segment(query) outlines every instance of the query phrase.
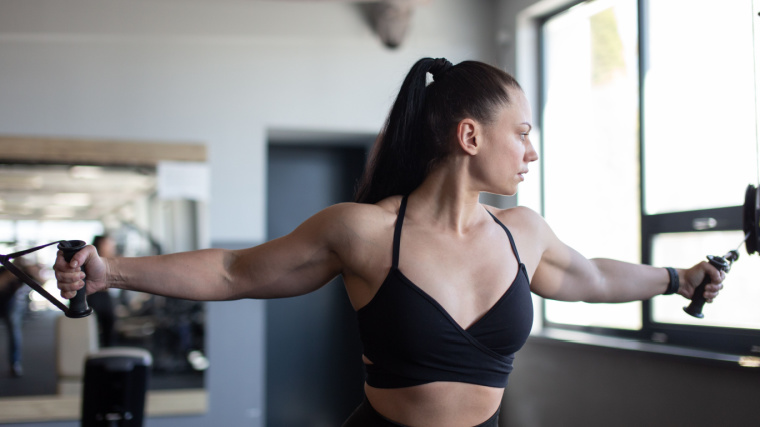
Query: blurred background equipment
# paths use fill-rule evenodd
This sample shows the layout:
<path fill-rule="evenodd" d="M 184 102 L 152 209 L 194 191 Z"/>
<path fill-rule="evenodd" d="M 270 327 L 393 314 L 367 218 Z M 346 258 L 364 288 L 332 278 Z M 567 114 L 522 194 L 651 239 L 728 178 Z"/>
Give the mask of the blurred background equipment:
<path fill-rule="evenodd" d="M 84 388 L 82 398 L 82 416 L 81 423 L 82 427 L 141 427 L 143 423 L 146 394 L 152 360 L 150 353 L 144 350 L 136 348 L 119 348 L 115 347 L 102 350 L 89 356 L 86 361 L 85 366 Z"/>

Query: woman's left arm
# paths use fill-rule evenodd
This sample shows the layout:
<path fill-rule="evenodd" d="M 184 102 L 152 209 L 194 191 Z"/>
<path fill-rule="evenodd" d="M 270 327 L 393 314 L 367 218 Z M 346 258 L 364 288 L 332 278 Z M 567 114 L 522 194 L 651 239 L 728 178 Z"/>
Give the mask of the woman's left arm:
<path fill-rule="evenodd" d="M 567 301 L 606 302 L 621 302 L 645 300 L 664 293 L 668 288 L 670 281 L 669 273 L 665 268 L 601 258 L 588 259 L 572 248 L 560 241 L 542 217 L 530 210 L 522 215 L 524 221 L 528 221 L 538 248 L 535 257 L 537 261 L 531 281 L 532 291 L 545 298 Z M 707 274 L 710 278 L 710 284 L 706 286 L 704 297 L 709 303 L 718 295 L 725 277 L 725 273 L 715 268 L 705 260 L 687 269 L 676 269 L 680 283 L 678 293 L 689 299 Z"/>

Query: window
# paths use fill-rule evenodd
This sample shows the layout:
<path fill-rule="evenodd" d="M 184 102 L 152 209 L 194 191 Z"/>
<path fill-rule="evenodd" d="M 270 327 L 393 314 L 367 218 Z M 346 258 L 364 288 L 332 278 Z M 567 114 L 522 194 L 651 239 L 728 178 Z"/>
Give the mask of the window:
<path fill-rule="evenodd" d="M 639 102 L 637 10 L 636 0 L 600 1 L 580 5 L 552 17 L 543 26 L 544 102 L 541 120 L 543 126 L 544 216 L 561 239 L 588 257 L 604 256 L 637 263 L 640 258 L 639 150 L 638 121 Z M 641 303 L 607 305 L 546 301 L 546 319 L 551 322 L 582 326 L 609 327 L 637 330 L 641 328 Z M 610 245 L 610 236 L 614 236 L 614 244 Z"/>
<path fill-rule="evenodd" d="M 541 54 L 543 213 L 559 237 L 588 257 L 601 256 L 661 266 L 689 267 L 709 255 L 723 255 L 742 242 L 741 208 L 747 184 L 758 182 L 758 166 L 755 50 L 753 40 L 760 26 L 751 0 L 696 2 L 685 0 L 595 0 L 581 3 L 545 18 L 540 26 Z M 544 320 L 547 325 L 662 341 L 720 351 L 744 353 L 760 349 L 760 311 L 753 307 L 760 299 L 760 257 L 749 257 L 741 244 L 740 258 L 733 266 L 719 301 L 704 308 L 705 319 L 694 319 L 680 309 L 689 302 L 683 298 L 659 296 L 643 303 L 597 304 L 545 301 Z"/>

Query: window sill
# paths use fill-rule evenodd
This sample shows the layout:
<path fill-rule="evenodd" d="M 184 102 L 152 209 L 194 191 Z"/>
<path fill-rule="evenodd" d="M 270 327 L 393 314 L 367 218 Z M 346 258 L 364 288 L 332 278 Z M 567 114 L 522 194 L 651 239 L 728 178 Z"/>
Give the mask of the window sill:
<path fill-rule="evenodd" d="M 598 347 L 682 358 L 691 360 L 736 367 L 744 369 L 755 369 L 760 371 L 760 356 L 738 355 L 714 352 L 678 346 L 670 344 L 662 344 L 631 339 L 607 336 L 597 334 L 546 327 L 539 331 L 531 334 L 531 339 L 542 340 L 546 341 Z"/>

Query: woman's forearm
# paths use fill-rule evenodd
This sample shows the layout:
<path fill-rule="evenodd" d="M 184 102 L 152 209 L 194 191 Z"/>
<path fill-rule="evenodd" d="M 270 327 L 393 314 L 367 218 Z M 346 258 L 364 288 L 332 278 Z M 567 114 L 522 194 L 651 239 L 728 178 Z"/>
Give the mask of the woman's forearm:
<path fill-rule="evenodd" d="M 669 275 L 666 269 L 646 265 L 629 263 L 610 259 L 597 258 L 591 260 L 599 272 L 601 279 L 601 285 L 597 294 L 586 302 L 621 302 L 645 300 L 664 293 L 668 289 Z M 680 276 L 683 271 L 677 270 Z"/>
<path fill-rule="evenodd" d="M 207 249 L 195 251 L 147 257 L 123 257 L 106 259 L 106 286 L 111 287 L 144 292 L 171 297 L 194 300 L 223 300 L 235 298 L 234 281 L 229 272 L 229 266 L 234 256 L 232 252 L 220 249 Z"/>

